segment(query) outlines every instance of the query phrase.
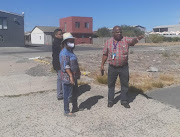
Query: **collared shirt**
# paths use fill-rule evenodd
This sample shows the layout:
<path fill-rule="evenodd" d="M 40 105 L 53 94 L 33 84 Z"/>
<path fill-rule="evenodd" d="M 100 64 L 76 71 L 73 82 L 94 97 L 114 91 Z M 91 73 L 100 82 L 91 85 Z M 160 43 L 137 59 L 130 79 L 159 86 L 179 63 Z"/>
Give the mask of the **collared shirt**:
<path fill-rule="evenodd" d="M 126 37 L 122 37 L 124 38 L 120 41 L 117 41 L 113 38 L 110 39 L 106 41 L 106 42 L 103 49 L 103 55 L 104 55 L 108 56 L 108 60 L 110 65 L 117 67 L 127 65 L 128 63 L 128 56 L 129 48 L 129 44 L 132 40 L 132 38 Z"/>
<path fill-rule="evenodd" d="M 79 79 L 80 75 L 80 71 L 78 63 L 78 60 L 76 56 L 73 52 L 74 51 L 70 51 L 65 48 L 60 52 L 59 56 L 60 64 L 61 68 L 62 80 L 71 82 L 68 80 L 70 80 L 68 75 L 66 71 L 66 69 L 70 69 L 72 73 L 74 78 L 77 79 Z"/>

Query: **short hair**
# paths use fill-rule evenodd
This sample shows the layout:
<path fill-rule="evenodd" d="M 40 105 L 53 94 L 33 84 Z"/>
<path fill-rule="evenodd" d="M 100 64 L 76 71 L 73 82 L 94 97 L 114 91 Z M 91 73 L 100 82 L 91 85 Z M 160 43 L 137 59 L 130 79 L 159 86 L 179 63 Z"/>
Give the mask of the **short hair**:
<path fill-rule="evenodd" d="M 61 29 L 57 28 L 59 29 L 55 29 L 53 35 L 54 38 L 55 36 L 60 30 L 62 33 L 62 29 Z"/>
<path fill-rule="evenodd" d="M 113 27 L 113 33 L 115 29 L 115 28 L 120 27 L 118 28 L 122 28 L 118 25 L 117 25 Z"/>

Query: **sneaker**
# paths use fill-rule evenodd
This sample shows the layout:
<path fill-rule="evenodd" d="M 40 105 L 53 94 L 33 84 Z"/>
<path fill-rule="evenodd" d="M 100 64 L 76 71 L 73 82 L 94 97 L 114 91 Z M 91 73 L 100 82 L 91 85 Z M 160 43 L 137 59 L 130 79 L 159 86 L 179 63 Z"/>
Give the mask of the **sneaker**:
<path fill-rule="evenodd" d="M 64 116 L 70 117 L 74 117 L 77 116 L 73 113 L 64 113 Z"/>

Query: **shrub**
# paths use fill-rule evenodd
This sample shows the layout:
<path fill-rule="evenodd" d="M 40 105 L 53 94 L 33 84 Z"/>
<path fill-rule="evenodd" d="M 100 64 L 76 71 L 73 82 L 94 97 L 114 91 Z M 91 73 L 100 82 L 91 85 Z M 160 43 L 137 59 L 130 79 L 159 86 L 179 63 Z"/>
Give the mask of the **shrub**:
<path fill-rule="evenodd" d="M 163 42 L 164 38 L 164 36 L 161 36 L 156 34 L 153 34 L 149 35 L 150 40 L 154 43 L 159 43 Z"/>
<path fill-rule="evenodd" d="M 175 42 L 180 41 L 180 37 L 173 37 L 172 40 L 173 41 Z"/>
<path fill-rule="evenodd" d="M 152 86 L 158 88 L 163 88 L 164 86 L 164 84 L 160 81 L 156 81 L 158 82 L 152 82 Z"/>
<path fill-rule="evenodd" d="M 104 76 L 97 76 L 97 81 L 101 84 L 108 84 L 108 76 L 106 75 L 102 75 Z"/>
<path fill-rule="evenodd" d="M 168 42 L 172 42 L 173 40 L 173 38 L 171 37 L 163 37 L 163 41 Z"/>

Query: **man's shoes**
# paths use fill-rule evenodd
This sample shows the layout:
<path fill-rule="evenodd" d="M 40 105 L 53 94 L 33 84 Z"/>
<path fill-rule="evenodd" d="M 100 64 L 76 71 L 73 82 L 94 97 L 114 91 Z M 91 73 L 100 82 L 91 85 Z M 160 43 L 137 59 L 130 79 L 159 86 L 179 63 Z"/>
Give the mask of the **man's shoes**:
<path fill-rule="evenodd" d="M 72 109 L 72 113 L 78 112 L 79 111 L 83 111 L 84 109 L 83 108 L 73 107 Z"/>
<path fill-rule="evenodd" d="M 108 103 L 107 107 L 111 108 L 114 104 L 113 102 L 108 102 Z"/>
<path fill-rule="evenodd" d="M 125 107 L 126 108 L 130 108 L 130 106 L 128 102 L 126 101 L 121 101 L 121 105 Z"/>
<path fill-rule="evenodd" d="M 64 116 L 71 117 L 75 117 L 76 115 L 72 113 L 64 113 Z"/>
<path fill-rule="evenodd" d="M 60 100 L 63 100 L 63 97 L 59 97 L 56 99 Z"/>

